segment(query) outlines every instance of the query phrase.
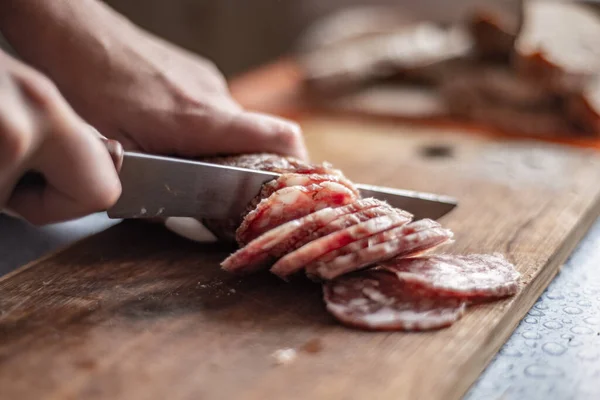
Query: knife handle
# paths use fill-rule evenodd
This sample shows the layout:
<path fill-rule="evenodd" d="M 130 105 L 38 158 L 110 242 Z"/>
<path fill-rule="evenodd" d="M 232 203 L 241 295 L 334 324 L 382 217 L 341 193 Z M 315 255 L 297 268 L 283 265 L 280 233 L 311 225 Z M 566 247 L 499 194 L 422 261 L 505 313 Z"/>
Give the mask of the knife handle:
<path fill-rule="evenodd" d="M 103 137 L 99 137 L 105 146 L 110 155 L 117 173 L 119 173 L 123 164 L 124 150 L 120 142 L 111 139 L 107 139 Z M 34 187 L 38 188 L 46 183 L 45 179 L 41 173 L 34 171 L 29 171 L 19 180 L 14 190 Z"/>

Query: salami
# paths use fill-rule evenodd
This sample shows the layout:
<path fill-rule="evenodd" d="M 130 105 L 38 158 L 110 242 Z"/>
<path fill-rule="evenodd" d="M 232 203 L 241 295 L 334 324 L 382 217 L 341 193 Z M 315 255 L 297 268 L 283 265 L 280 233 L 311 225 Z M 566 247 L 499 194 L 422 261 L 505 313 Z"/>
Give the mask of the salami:
<path fill-rule="evenodd" d="M 280 189 L 267 198 L 261 201 L 256 208 L 247 215 L 236 232 L 236 239 L 240 245 L 244 245 L 264 233 L 284 223 L 307 215 L 315 211 L 328 207 L 336 207 L 351 203 L 357 199 L 356 195 L 347 188 L 341 184 L 327 181 L 319 184 L 312 184 L 308 186 L 293 186 Z"/>
<path fill-rule="evenodd" d="M 231 156 L 203 158 L 202 161 L 216 164 L 248 169 L 268 171 L 278 173 L 318 174 L 325 175 L 335 175 L 343 177 L 343 173 L 339 170 L 332 167 L 330 163 L 314 164 L 307 163 L 292 157 L 284 157 L 279 155 L 267 153 L 260 153 L 258 154 L 246 154 Z"/>
<path fill-rule="evenodd" d="M 346 187 L 358 197 L 360 196 L 358 189 L 347 179 L 341 176 L 335 175 L 304 174 L 294 173 L 285 173 L 278 178 L 263 185 L 261 191 L 257 197 L 251 202 L 245 215 L 255 209 L 260 202 L 271 195 L 278 190 L 292 186 L 308 186 L 312 184 L 318 184 L 329 181 L 338 183 Z"/>
<path fill-rule="evenodd" d="M 337 208 L 339 215 L 332 220 L 320 226 L 316 230 L 306 231 L 306 235 L 301 235 L 298 239 L 289 245 L 283 244 L 275 248 L 278 258 L 294 250 L 299 248 L 312 241 L 341 229 L 340 224 L 342 224 L 346 227 L 353 225 L 366 220 L 380 216 L 387 215 L 392 208 L 385 203 L 373 198 L 366 198 L 345 206 Z"/>
<path fill-rule="evenodd" d="M 271 267 L 270 271 L 284 279 L 304 269 L 308 275 L 323 281 L 324 300 L 330 313 L 345 325 L 371 330 L 428 330 L 448 326 L 460 318 L 469 302 L 502 297 L 517 293 L 519 273 L 501 255 L 439 256 L 417 256 L 452 240 L 453 234 L 435 221 L 427 219 L 412 221 L 413 215 L 374 198 L 362 199 L 353 184 L 326 164 L 314 167 L 294 160 L 270 155 L 223 158 L 222 163 L 232 163 L 237 166 L 274 170 L 291 169 L 265 185 L 236 231 L 236 240 L 242 246 L 220 264 L 225 271 L 236 273 L 248 273 Z M 227 227 L 235 226 L 232 221 Z"/>
<path fill-rule="evenodd" d="M 313 241 L 288 254 L 275 263 L 275 265 L 271 268 L 271 272 L 284 279 L 297 272 L 316 259 L 329 252 L 344 246 L 353 241 L 399 226 L 407 224 L 410 220 L 407 216 L 396 214 L 391 214 L 373 218 L 330 234 Z"/>
<path fill-rule="evenodd" d="M 349 243 L 349 244 L 334 251 L 330 252 L 316 260 L 318 262 L 325 262 L 330 261 L 339 256 L 354 253 L 365 248 L 374 246 L 392 240 L 397 237 L 411 234 L 428 229 L 441 227 L 441 225 L 435 221 L 428 219 L 416 221 L 408 225 L 402 226 L 396 228 L 381 232 L 372 236 L 368 237 Z"/>
<path fill-rule="evenodd" d="M 313 265 L 308 266 L 308 273 L 315 276 L 326 280 L 330 280 L 345 274 L 385 261 L 398 257 L 409 257 L 424 253 L 452 239 L 453 235 L 451 231 L 438 226 L 429 227 L 422 229 L 418 226 L 428 225 L 436 222 L 426 220 L 415 222 L 400 228 L 396 236 L 389 240 L 372 246 L 368 246 L 354 252 L 338 256 L 327 262 L 318 261 Z"/>
<path fill-rule="evenodd" d="M 356 191 L 340 170 L 333 168 L 329 163 L 315 164 L 307 163 L 292 157 L 284 157 L 279 155 L 267 153 L 260 153 L 258 154 L 245 154 L 232 156 L 210 157 L 201 159 L 201 161 L 247 169 L 261 170 L 284 174 L 297 174 L 324 175 L 333 178 L 329 179 L 343 184 L 353 191 Z M 275 186 L 275 180 L 266 184 L 263 190 L 249 206 L 247 210 L 239 217 L 226 220 L 204 219 L 201 222 L 220 240 L 234 242 L 236 241 L 236 230 L 242 222 L 244 217 L 250 212 L 265 198 L 266 198 L 275 191 L 267 188 Z M 290 181 L 288 181 L 284 184 L 286 178 L 281 178 L 279 188 L 291 186 Z"/>
<path fill-rule="evenodd" d="M 326 283 L 323 287 L 324 297 L 328 311 L 338 320 L 346 325 L 369 330 L 396 330 L 419 331 L 437 329 L 450 325 L 462 316 L 467 304 L 461 299 L 445 297 L 424 296 L 397 278 L 396 274 L 383 270 L 368 270 L 342 277 Z"/>
<path fill-rule="evenodd" d="M 518 289 L 519 274 L 515 269 L 502 255 L 496 254 L 491 255 L 477 254 L 463 256 L 459 255 L 436 255 L 428 257 L 395 260 L 382 265 L 383 268 L 396 274 L 398 278 L 405 282 L 434 292 L 440 295 L 472 299 L 493 298 L 502 297 L 515 294 Z"/>
<path fill-rule="evenodd" d="M 413 218 L 411 214 L 391 207 L 386 203 L 376 200 L 380 205 L 359 210 L 354 213 L 349 213 L 338 217 L 316 231 L 297 242 L 296 249 L 314 240 L 357 224 L 373 218 L 395 214 L 407 219 L 409 220 Z"/>
<path fill-rule="evenodd" d="M 348 205 L 336 208 L 327 207 L 299 219 L 290 221 L 261 235 L 228 257 L 221 265 L 226 270 L 230 272 L 244 273 L 257 271 L 266 265 L 317 237 L 315 232 L 340 216 L 370 209 L 385 203 L 373 198 L 359 200 Z"/>

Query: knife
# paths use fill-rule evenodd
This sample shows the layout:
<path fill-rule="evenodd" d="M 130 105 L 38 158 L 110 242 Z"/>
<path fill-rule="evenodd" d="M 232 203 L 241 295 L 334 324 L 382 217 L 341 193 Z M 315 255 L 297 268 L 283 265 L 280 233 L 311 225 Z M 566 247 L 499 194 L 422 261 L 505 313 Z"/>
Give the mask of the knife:
<path fill-rule="evenodd" d="M 190 160 L 131 152 L 123 152 L 121 173 L 122 193 L 117 203 L 107 211 L 110 218 L 190 217 L 218 219 L 238 218 L 260 191 L 263 184 L 281 175 L 277 173 L 246 169 Z M 359 184 L 356 186 L 363 197 L 374 197 L 387 202 L 394 207 L 400 208 L 412 213 L 417 218 L 426 218 L 437 219 L 451 211 L 457 204 L 456 200 L 447 196 Z"/>
<path fill-rule="evenodd" d="M 122 186 L 122 193 L 116 204 L 108 210 L 108 217 L 115 219 L 122 219 L 168 217 L 186 217 L 220 219 L 238 218 L 244 211 L 252 200 L 258 195 L 263 184 L 280 176 L 278 173 L 240 168 L 184 159 L 133 152 L 125 152 L 118 142 L 101 138 L 107 149 L 119 174 Z M 403 209 L 413 214 L 415 219 L 427 218 L 438 219 L 456 207 L 458 201 L 448 196 L 361 184 L 356 184 L 363 198 L 372 197 L 385 201 L 394 207 Z M 19 182 L 17 188 L 28 186 L 36 186 L 46 184 L 40 173 L 29 172 Z"/>

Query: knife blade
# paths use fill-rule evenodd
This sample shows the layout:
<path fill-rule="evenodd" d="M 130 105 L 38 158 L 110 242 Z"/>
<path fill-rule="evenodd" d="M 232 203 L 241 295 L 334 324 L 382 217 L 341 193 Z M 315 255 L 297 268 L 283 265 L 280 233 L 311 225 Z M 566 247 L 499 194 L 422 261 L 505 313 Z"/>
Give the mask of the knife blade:
<path fill-rule="evenodd" d="M 240 216 L 251 201 L 260 191 L 261 185 L 281 175 L 276 173 L 226 166 L 203 162 L 131 152 L 124 152 L 120 176 L 122 187 L 122 193 L 117 203 L 107 212 L 110 218 L 190 217 L 219 219 L 236 218 Z M 386 201 L 391 205 L 413 213 L 416 218 L 426 218 L 437 219 L 449 212 L 457 205 L 456 199 L 446 196 L 360 184 L 357 186 L 363 197 L 373 197 Z"/>

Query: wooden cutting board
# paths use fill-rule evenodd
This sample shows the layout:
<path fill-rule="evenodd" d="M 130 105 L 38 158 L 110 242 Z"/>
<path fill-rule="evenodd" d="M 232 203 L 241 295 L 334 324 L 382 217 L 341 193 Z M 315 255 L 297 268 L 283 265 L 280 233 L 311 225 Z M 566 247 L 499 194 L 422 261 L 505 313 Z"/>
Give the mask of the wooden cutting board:
<path fill-rule="evenodd" d="M 442 221 L 456 233 L 456 243 L 450 249 L 456 252 L 502 252 L 517 265 L 523 276 L 522 290 L 516 298 L 472 308 L 461 321 L 449 329 L 426 333 L 370 333 L 341 327 L 325 311 L 318 285 L 306 282 L 284 283 L 267 273 L 241 278 L 220 271 L 218 264 L 231 249 L 216 245 L 198 245 L 174 236 L 160 226 L 141 223 L 125 223 L 25 267 L 0 280 L 0 399 L 287 399 L 457 399 L 467 390 L 558 270 L 563 261 L 599 213 L 600 161 L 595 152 L 532 142 L 499 142 L 493 139 L 422 127 L 313 116 L 302 121 L 314 159 L 331 161 L 356 181 L 450 194 L 460 199 L 460 206 Z M 274 351 L 294 348 L 297 357 L 287 365 L 275 365 Z"/>
<path fill-rule="evenodd" d="M 456 243 L 447 250 L 455 252 L 501 252 L 514 262 L 524 277 L 517 297 L 471 308 L 463 319 L 449 329 L 425 333 L 372 333 L 340 327 L 325 311 L 319 286 L 308 282 L 285 283 L 266 273 L 240 278 L 220 271 L 218 264 L 233 249 L 218 245 L 200 245 L 181 239 L 157 225 L 127 222 L 22 268 L 0 279 L 0 399 L 253 399 L 457 399 L 467 390 L 547 285 L 600 212 L 600 159 L 596 151 L 530 141 L 507 141 L 494 137 L 466 134 L 461 129 L 414 126 L 403 123 L 334 117 L 312 113 L 301 120 L 314 161 L 328 160 L 356 181 L 447 194 L 459 198 L 460 206 L 442 221 L 456 233 Z M 292 348 L 296 358 L 285 365 L 277 364 L 274 352 Z"/>

